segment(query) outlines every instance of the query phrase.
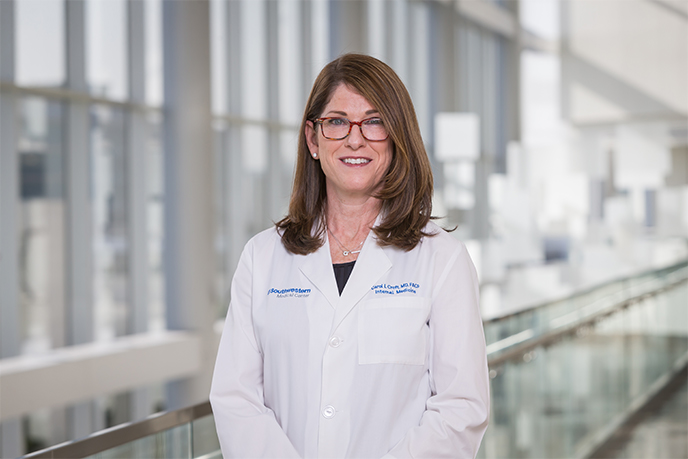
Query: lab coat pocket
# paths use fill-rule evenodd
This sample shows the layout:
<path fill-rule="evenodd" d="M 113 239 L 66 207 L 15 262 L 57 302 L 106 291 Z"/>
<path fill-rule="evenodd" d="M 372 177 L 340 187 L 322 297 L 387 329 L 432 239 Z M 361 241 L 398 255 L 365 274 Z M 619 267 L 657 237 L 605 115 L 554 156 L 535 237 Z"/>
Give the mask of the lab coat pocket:
<path fill-rule="evenodd" d="M 428 327 L 427 323 L 430 310 L 430 299 L 410 297 L 398 297 L 371 300 L 361 303 L 358 318 L 358 359 L 360 364 L 394 363 L 399 364 L 424 365 L 426 360 L 428 336 Z"/>

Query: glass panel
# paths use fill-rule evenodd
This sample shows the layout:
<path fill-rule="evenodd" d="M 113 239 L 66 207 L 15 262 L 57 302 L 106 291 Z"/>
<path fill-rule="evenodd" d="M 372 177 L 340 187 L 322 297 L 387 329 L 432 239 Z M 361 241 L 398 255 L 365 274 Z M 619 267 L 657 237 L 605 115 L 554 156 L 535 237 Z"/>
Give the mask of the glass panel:
<path fill-rule="evenodd" d="M 536 0 L 521 0 L 519 7 L 519 21 L 522 27 L 535 34 L 545 39 L 554 40 L 558 39 L 560 35 L 560 22 L 561 15 L 559 2 L 544 2 Z"/>
<path fill-rule="evenodd" d="M 105 417 L 105 428 L 108 428 L 128 422 L 132 421 L 131 410 L 132 400 L 132 395 L 129 391 L 109 396 L 104 398 L 105 405 L 105 409 L 104 413 Z"/>
<path fill-rule="evenodd" d="M 271 220 L 269 213 L 267 173 L 268 165 L 268 130 L 261 125 L 245 125 L 242 129 L 241 146 L 244 193 L 242 194 L 243 200 L 243 211 L 247 217 L 248 228 L 248 234 L 255 234 L 270 226 Z"/>
<path fill-rule="evenodd" d="M 330 53 L 331 44 L 330 35 L 330 1 L 317 0 L 310 3 L 310 33 L 313 38 L 308 45 L 311 47 L 311 64 L 309 69 L 311 73 L 310 78 L 307 78 L 308 81 L 313 81 L 325 65 L 331 60 Z"/>
<path fill-rule="evenodd" d="M 63 190 L 62 107 L 59 103 L 36 97 L 26 97 L 20 101 L 20 129 L 18 138 L 20 199 L 18 224 L 19 238 L 19 251 L 18 256 L 22 329 L 22 353 L 37 353 L 64 344 L 65 272 L 65 206 Z"/>
<path fill-rule="evenodd" d="M 183 459 L 192 457 L 191 444 L 191 424 L 185 424 L 158 434 L 158 441 L 162 443 L 165 458 Z"/>
<path fill-rule="evenodd" d="M 128 66 L 127 51 L 128 43 L 127 39 L 126 0 L 87 0 L 86 7 L 86 28 L 87 80 L 92 94 L 118 100 L 126 99 L 128 92 Z"/>
<path fill-rule="evenodd" d="M 298 140 L 299 135 L 298 131 L 287 129 L 280 131 L 280 148 L 281 154 L 280 156 L 283 163 L 284 182 L 287 187 L 285 189 L 283 195 L 288 202 L 288 198 L 291 192 L 292 178 L 293 172 L 295 168 L 297 156 Z"/>
<path fill-rule="evenodd" d="M 50 409 L 42 409 L 22 418 L 22 426 L 25 444 L 27 453 L 37 451 L 55 444 L 52 429 L 53 421 Z"/>
<path fill-rule="evenodd" d="M 279 19 L 278 28 L 279 39 L 278 43 L 279 49 L 278 63 L 279 67 L 279 119 L 286 124 L 299 125 L 306 97 L 301 92 L 303 78 L 302 73 L 303 65 L 302 48 L 299 44 L 301 39 L 300 33 L 302 29 L 301 24 L 301 3 L 295 0 L 286 0 L 278 3 L 278 15 Z"/>
<path fill-rule="evenodd" d="M 206 458 L 214 454 L 218 457 L 221 457 L 219 440 L 217 436 L 213 415 L 210 415 L 196 420 L 195 419 L 192 423 L 193 446 L 192 457 L 197 458 L 203 456 Z"/>
<path fill-rule="evenodd" d="M 251 119 L 265 119 L 267 115 L 267 51 L 266 2 L 262 0 L 253 0 L 249 2 L 241 2 L 242 34 L 241 39 L 241 51 L 242 103 L 242 115 Z"/>
<path fill-rule="evenodd" d="M 90 457 L 90 459 L 119 459 L 124 458 L 139 459 L 151 459 L 164 457 L 161 453 L 161 451 L 157 442 L 155 436 L 148 436 L 132 442 L 124 444 Z"/>
<path fill-rule="evenodd" d="M 392 3 L 379 0 L 369 0 L 367 5 L 368 25 L 367 23 L 368 43 L 368 54 L 384 61 L 389 61 L 386 57 L 387 45 L 386 41 L 387 37 L 386 28 L 387 24 L 386 19 L 389 18 L 389 12 L 386 11 L 387 3 Z"/>
<path fill-rule="evenodd" d="M 142 459 L 192 459 L 191 442 L 191 424 L 187 423 L 177 427 L 127 443 L 121 445 L 88 457 L 85 459 L 117 459 L 121 458 Z"/>
<path fill-rule="evenodd" d="M 93 106 L 91 113 L 92 117 L 91 138 L 91 187 L 93 206 L 93 236 L 95 315 L 95 340 L 107 340 L 127 333 L 127 250 L 125 158 L 124 151 L 124 115 L 121 110 L 107 106 Z"/>
<path fill-rule="evenodd" d="M 227 18 L 227 2 L 222 0 L 211 0 L 210 4 L 211 14 L 211 32 L 210 36 L 211 56 L 212 110 L 214 114 L 223 114 L 228 113 L 227 100 L 227 91 L 228 87 L 227 74 L 227 64 L 226 60 L 228 43 L 227 38 L 227 30 L 225 26 Z"/>
<path fill-rule="evenodd" d="M 15 54 L 16 58 L 16 80 L 18 84 L 32 86 L 47 86 L 54 87 L 63 85 L 66 77 L 65 64 L 65 0 L 23 0 L 15 2 L 16 38 Z"/>
<path fill-rule="evenodd" d="M 162 33 L 162 0 L 149 0 L 145 2 L 145 39 L 146 79 L 146 103 L 155 106 L 161 106 L 163 101 L 163 64 Z"/>

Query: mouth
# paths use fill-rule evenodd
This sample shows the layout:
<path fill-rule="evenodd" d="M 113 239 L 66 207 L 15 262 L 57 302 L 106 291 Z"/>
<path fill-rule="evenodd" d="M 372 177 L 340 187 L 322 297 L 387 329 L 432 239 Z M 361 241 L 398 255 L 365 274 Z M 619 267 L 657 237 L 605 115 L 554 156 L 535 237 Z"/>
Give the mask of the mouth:
<path fill-rule="evenodd" d="M 358 157 L 355 158 L 349 157 L 345 158 L 343 158 L 340 160 L 346 164 L 353 165 L 362 165 L 371 162 L 371 160 L 370 159 Z"/>

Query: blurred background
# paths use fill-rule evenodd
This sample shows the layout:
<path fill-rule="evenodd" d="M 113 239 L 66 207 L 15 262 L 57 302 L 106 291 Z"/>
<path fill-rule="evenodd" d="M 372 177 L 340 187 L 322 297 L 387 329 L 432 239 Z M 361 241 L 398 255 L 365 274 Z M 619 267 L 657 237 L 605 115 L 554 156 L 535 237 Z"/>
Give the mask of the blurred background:
<path fill-rule="evenodd" d="M 156 413 L 205 402 L 234 267 L 248 238 L 282 218 L 287 208 L 303 106 L 315 76 L 325 64 L 343 52 L 363 52 L 378 57 L 395 69 L 411 93 L 435 176 L 434 213 L 466 243 L 478 269 L 493 385 L 493 414 L 480 457 L 586 457 L 600 452 L 619 429 L 678 378 L 685 402 L 688 305 L 688 4 L 685 0 L 184 0 L 1 0 L 0 19 L 0 457 L 15 457 Z M 679 434 L 655 437 L 659 446 L 679 442 L 669 457 L 687 456 L 685 408 L 673 425 Z M 642 457 L 661 457 L 653 449 Z"/>

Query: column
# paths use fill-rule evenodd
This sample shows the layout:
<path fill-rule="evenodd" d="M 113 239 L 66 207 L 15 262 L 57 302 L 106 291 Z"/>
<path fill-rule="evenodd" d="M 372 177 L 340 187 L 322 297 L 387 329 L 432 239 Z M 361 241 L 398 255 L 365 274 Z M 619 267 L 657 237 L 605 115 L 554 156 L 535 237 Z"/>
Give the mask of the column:
<path fill-rule="evenodd" d="M 209 2 L 205 0 L 165 1 L 163 5 L 163 26 L 165 109 L 164 132 L 165 164 L 165 260 L 167 328 L 175 330 L 193 330 L 205 338 L 201 373 L 197 376 L 168 384 L 168 408 L 173 409 L 207 399 L 215 351 L 212 326 L 215 307 L 214 268 L 213 165 L 210 86 Z"/>
<path fill-rule="evenodd" d="M 19 170 L 15 137 L 18 127 L 16 121 L 16 112 L 17 106 L 15 92 L 3 91 L 0 95 L 0 359 L 18 355 L 20 351 L 20 337 L 18 281 L 18 237 L 17 230 L 18 178 Z M 15 15 L 14 0 L 0 1 L 0 82 L 14 83 L 15 78 L 15 46 L 14 19 Z M 20 419 L 9 419 L 0 423 L 0 457 L 16 457 L 24 454 L 23 430 Z"/>
<path fill-rule="evenodd" d="M 128 225 L 129 254 L 128 259 L 129 295 L 128 333 L 144 333 L 148 328 L 148 235 L 146 223 L 146 205 L 148 200 L 147 175 L 148 152 L 146 146 L 148 132 L 145 114 L 142 110 L 135 108 L 127 114 L 126 127 L 126 161 Z M 145 86 L 145 3 L 137 0 L 129 0 L 128 6 L 129 74 L 130 101 L 139 105 L 144 105 L 146 101 Z"/>
<path fill-rule="evenodd" d="M 66 339 L 68 344 L 80 344 L 93 341 L 93 293 L 92 270 L 92 223 L 89 179 L 91 175 L 89 167 L 89 108 L 87 103 L 73 100 L 67 107 L 67 129 L 65 139 L 67 167 L 67 185 L 66 189 L 67 203 L 67 252 L 68 266 L 67 335 Z M 67 84 L 70 90 L 83 93 L 87 92 L 85 64 L 85 3 L 81 0 L 66 1 L 67 65 Z"/>

